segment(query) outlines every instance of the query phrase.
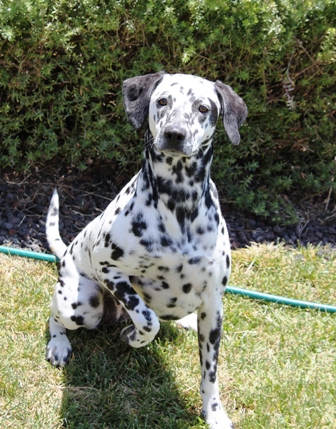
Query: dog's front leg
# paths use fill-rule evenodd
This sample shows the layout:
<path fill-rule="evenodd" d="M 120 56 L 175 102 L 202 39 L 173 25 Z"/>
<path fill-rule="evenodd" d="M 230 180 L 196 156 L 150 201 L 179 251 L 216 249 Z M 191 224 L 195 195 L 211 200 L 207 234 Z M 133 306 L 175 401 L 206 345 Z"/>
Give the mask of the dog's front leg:
<path fill-rule="evenodd" d="M 128 313 L 134 324 L 123 329 L 121 333 L 121 339 L 128 343 L 131 346 L 137 348 L 142 347 L 151 342 L 159 331 L 160 325 L 157 315 L 146 305 L 140 296 L 136 293 L 131 284 L 128 276 L 123 276 L 118 273 L 114 276 L 110 276 L 104 279 L 104 283 L 116 299 L 121 303 Z"/>
<path fill-rule="evenodd" d="M 217 366 L 219 349 L 221 337 L 222 327 L 223 309 L 221 297 L 215 295 L 198 310 L 198 334 L 202 381 L 200 386 L 203 405 L 201 410 L 205 416 L 206 421 L 210 426 L 211 429 L 230 429 L 235 428 L 226 414 L 221 404 L 217 376 Z"/>

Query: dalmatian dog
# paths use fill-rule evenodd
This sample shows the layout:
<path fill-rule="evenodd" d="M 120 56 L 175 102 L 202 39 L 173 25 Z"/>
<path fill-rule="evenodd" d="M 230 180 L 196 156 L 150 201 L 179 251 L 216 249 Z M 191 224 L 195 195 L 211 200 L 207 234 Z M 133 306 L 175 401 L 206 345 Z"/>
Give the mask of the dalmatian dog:
<path fill-rule="evenodd" d="M 180 320 L 182 325 L 192 324 L 193 313 L 197 312 L 197 326 L 202 379 L 200 388 L 205 418 L 211 429 L 227 429 L 233 427 L 221 404 L 217 376 L 217 364 L 221 335 L 223 311 L 222 297 L 229 278 L 231 264 L 229 239 L 226 225 L 221 213 L 216 187 L 210 178 L 210 168 L 213 156 L 213 140 L 217 118 L 221 115 L 226 133 L 234 145 L 241 141 L 238 129 L 247 116 L 247 109 L 242 99 L 227 85 L 218 80 L 214 82 L 192 75 L 158 73 L 129 78 L 123 84 L 123 98 L 128 120 L 137 131 L 146 124 L 144 156 L 141 170 L 122 190 L 101 215 L 86 226 L 67 248 L 59 235 L 59 198 L 55 190 L 48 212 L 46 232 L 50 248 L 60 260 L 58 281 L 55 287 L 49 323 L 51 339 L 47 347 L 46 359 L 54 366 L 63 366 L 69 361 L 72 350 L 65 331 L 81 327 L 92 329 L 97 327 L 108 314 L 109 321 L 117 321 L 129 317 L 133 323 L 121 330 L 121 339 L 133 347 L 143 347 L 153 340 L 159 330 L 161 321 Z"/>

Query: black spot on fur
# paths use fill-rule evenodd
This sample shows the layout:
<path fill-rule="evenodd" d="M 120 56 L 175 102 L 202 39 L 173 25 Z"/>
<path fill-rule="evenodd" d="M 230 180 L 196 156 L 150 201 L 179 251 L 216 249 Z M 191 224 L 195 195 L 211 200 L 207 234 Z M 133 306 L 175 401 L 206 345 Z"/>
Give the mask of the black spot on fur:
<path fill-rule="evenodd" d="M 171 247 L 173 244 L 172 240 L 167 236 L 165 235 L 166 236 L 162 236 L 160 240 L 160 244 L 164 247 Z"/>
<path fill-rule="evenodd" d="M 211 406 L 212 410 L 215 411 L 217 410 L 218 404 L 219 403 L 213 403 Z"/>
<path fill-rule="evenodd" d="M 164 194 L 171 195 L 172 193 L 172 181 L 169 179 L 163 179 L 161 176 L 157 177 L 157 187 L 159 194 Z"/>
<path fill-rule="evenodd" d="M 209 209 L 213 204 L 212 198 L 210 193 L 209 190 L 206 194 L 205 199 L 205 203 L 207 208 Z"/>
<path fill-rule="evenodd" d="M 57 216 L 59 212 L 58 208 L 54 207 L 53 206 L 51 213 L 50 212 L 51 216 Z"/>
<path fill-rule="evenodd" d="M 188 261 L 189 264 L 191 265 L 198 264 L 200 262 L 201 258 L 199 257 L 193 257 L 195 258 L 190 258 Z"/>
<path fill-rule="evenodd" d="M 169 199 L 168 203 L 167 204 L 169 210 L 173 212 L 175 210 L 176 204 L 174 200 L 173 199 Z"/>
<path fill-rule="evenodd" d="M 148 239 L 141 239 L 139 243 L 145 247 L 147 251 L 151 252 L 153 249 L 153 241 Z"/>
<path fill-rule="evenodd" d="M 133 295 L 136 293 L 135 292 L 131 286 L 125 281 L 121 281 L 115 285 L 114 294 L 117 299 L 121 301 L 125 301 L 126 294 L 127 295 Z"/>
<path fill-rule="evenodd" d="M 83 316 L 77 316 L 73 315 L 72 317 L 71 315 L 71 320 L 75 322 L 78 326 L 82 326 L 85 325 L 84 318 Z"/>
<path fill-rule="evenodd" d="M 151 332 L 152 329 L 148 326 L 146 326 L 142 328 L 147 332 Z"/>
<path fill-rule="evenodd" d="M 151 322 L 152 319 L 151 314 L 149 310 L 143 310 L 142 313 L 143 315 L 147 321 L 147 322 Z"/>
<path fill-rule="evenodd" d="M 221 334 L 221 326 L 222 320 L 219 314 L 218 313 L 216 324 L 216 328 L 210 331 L 209 339 L 210 343 L 214 346 L 215 351 L 218 351 L 219 347 L 220 340 Z"/>
<path fill-rule="evenodd" d="M 227 276 L 224 276 L 222 281 L 222 285 L 225 287 L 227 284 L 228 280 Z"/>
<path fill-rule="evenodd" d="M 183 207 L 178 207 L 176 210 L 176 217 L 179 224 L 182 230 L 184 230 L 185 221 L 186 217 L 186 212 L 184 207 L 182 206 Z"/>
<path fill-rule="evenodd" d="M 72 303 L 71 305 L 73 309 L 75 309 L 82 304 L 80 303 L 82 302 L 78 302 L 76 303 Z"/>
<path fill-rule="evenodd" d="M 198 213 L 198 208 L 196 207 L 194 211 L 192 213 L 190 219 L 192 223 L 198 216 L 199 212 Z"/>
<path fill-rule="evenodd" d="M 151 206 L 153 199 L 153 197 L 151 193 L 149 193 L 147 199 L 145 203 L 147 207 Z"/>
<path fill-rule="evenodd" d="M 162 288 L 165 289 L 169 289 L 169 284 L 163 281 L 161 284 Z"/>
<path fill-rule="evenodd" d="M 184 179 L 182 172 L 183 168 L 183 164 L 180 159 L 176 165 L 174 165 L 172 169 L 172 173 L 176 175 L 177 176 L 176 181 L 177 185 L 178 183 L 182 183 Z"/>
<path fill-rule="evenodd" d="M 94 308 L 98 308 L 100 304 L 100 301 L 99 296 L 95 295 L 94 295 L 89 298 L 89 304 Z"/>
<path fill-rule="evenodd" d="M 128 310 L 132 310 L 133 311 L 139 304 L 139 298 L 137 296 L 133 295 L 128 298 L 126 303 L 125 305 Z"/>
<path fill-rule="evenodd" d="M 209 373 L 209 380 L 211 383 L 215 383 L 216 379 L 216 371 L 212 371 L 210 372 Z"/>
<path fill-rule="evenodd" d="M 115 289 L 115 285 L 114 282 L 110 281 L 112 280 L 105 279 L 104 282 L 107 287 L 109 290 L 113 290 Z"/>
<path fill-rule="evenodd" d="M 140 237 L 143 235 L 143 231 L 147 229 L 147 224 L 143 217 L 143 215 L 142 213 L 138 213 L 132 222 L 132 231 L 135 236 Z"/>
<path fill-rule="evenodd" d="M 111 255 L 111 257 L 113 260 L 117 260 L 122 257 L 123 257 L 124 253 L 123 249 L 122 249 L 115 244 L 113 242 L 112 247 L 112 249 L 113 251 Z"/>
<path fill-rule="evenodd" d="M 190 292 L 192 288 L 192 284 L 190 283 L 188 283 L 182 286 L 182 288 L 183 292 L 187 294 L 188 293 Z"/>
<path fill-rule="evenodd" d="M 187 175 L 189 178 L 193 176 L 195 173 L 197 169 L 197 162 L 195 161 L 189 166 L 185 166 L 185 170 L 187 174 Z"/>
<path fill-rule="evenodd" d="M 176 304 L 177 298 L 172 298 L 171 297 L 170 302 L 167 306 L 167 308 L 172 308 L 176 307 Z"/>
<path fill-rule="evenodd" d="M 228 254 L 226 257 L 226 265 L 228 269 L 230 266 L 230 258 Z"/>
<path fill-rule="evenodd" d="M 107 247 L 110 245 L 110 241 L 111 237 L 109 233 L 107 233 L 105 237 L 105 241 L 104 246 Z"/>
<path fill-rule="evenodd" d="M 152 296 L 147 293 L 143 293 L 143 295 L 144 299 L 147 304 L 151 302 Z"/>
<path fill-rule="evenodd" d="M 165 226 L 161 220 L 158 222 L 158 229 L 161 233 L 165 233 L 166 231 L 166 230 Z"/>

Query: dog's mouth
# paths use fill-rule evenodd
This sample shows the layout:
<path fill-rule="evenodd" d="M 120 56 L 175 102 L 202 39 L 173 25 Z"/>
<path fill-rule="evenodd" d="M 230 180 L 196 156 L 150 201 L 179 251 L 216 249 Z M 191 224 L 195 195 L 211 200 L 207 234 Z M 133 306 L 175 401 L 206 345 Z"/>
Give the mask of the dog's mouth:
<path fill-rule="evenodd" d="M 181 150 L 174 148 L 166 148 L 162 149 L 159 149 L 161 153 L 162 151 L 166 156 L 177 157 L 190 157 L 194 155 L 195 153 L 195 151 L 191 151 Z"/>
<path fill-rule="evenodd" d="M 186 149 L 166 148 L 156 148 L 159 152 L 163 153 L 166 157 L 170 157 L 175 159 L 182 158 L 190 158 L 196 155 L 198 151 L 199 150 Z"/>
<path fill-rule="evenodd" d="M 201 151 L 206 151 L 211 144 L 211 138 L 203 142 L 200 146 L 194 147 L 193 145 L 186 142 L 180 145 L 176 145 L 172 146 L 168 144 L 163 144 L 160 142 L 154 142 L 154 146 L 157 151 L 162 153 L 170 157 L 178 158 L 185 157 L 189 158 L 196 155 Z"/>

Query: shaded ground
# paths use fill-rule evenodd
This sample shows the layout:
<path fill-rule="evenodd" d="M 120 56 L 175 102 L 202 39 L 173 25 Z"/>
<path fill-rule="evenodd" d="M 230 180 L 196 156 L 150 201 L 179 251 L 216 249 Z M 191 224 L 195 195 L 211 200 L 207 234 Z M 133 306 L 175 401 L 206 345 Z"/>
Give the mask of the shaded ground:
<path fill-rule="evenodd" d="M 128 174 L 116 173 L 112 163 L 97 167 L 92 167 L 82 173 L 55 166 L 44 167 L 26 175 L 7 173 L 0 179 L 0 245 L 24 248 L 36 251 L 49 252 L 45 237 L 45 222 L 47 210 L 53 189 L 57 187 L 60 194 L 60 225 L 61 235 L 65 242 L 69 243 L 86 224 L 102 212 L 127 181 Z M 232 248 L 238 248 L 247 246 L 252 242 L 272 242 L 283 241 L 291 245 L 304 244 L 330 244 L 336 247 L 336 205 L 327 200 L 323 200 L 318 197 L 311 198 L 306 197 L 301 200 L 291 201 L 298 215 L 298 224 L 282 226 L 263 219 L 259 219 L 251 213 L 238 212 L 236 208 L 222 199 L 222 211 L 229 227 Z"/>

